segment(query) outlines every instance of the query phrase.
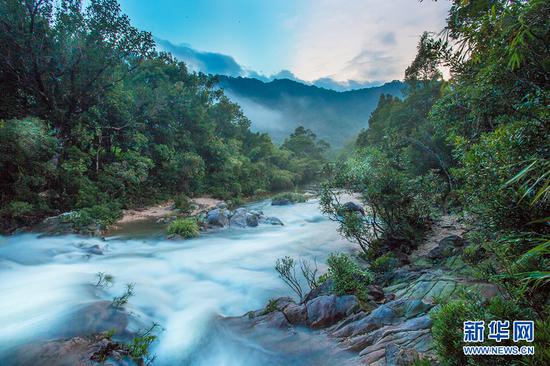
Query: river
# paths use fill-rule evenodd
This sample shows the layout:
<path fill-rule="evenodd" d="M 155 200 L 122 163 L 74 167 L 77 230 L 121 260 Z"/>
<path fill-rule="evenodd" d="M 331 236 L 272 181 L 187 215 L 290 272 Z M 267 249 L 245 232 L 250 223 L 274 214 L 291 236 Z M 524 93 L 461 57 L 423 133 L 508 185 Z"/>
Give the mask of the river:
<path fill-rule="evenodd" d="M 235 334 L 228 336 L 214 325 L 220 316 L 239 316 L 250 310 L 262 308 L 270 298 L 286 295 L 294 296 L 279 278 L 274 268 L 275 259 L 283 256 L 302 257 L 317 261 L 321 273 L 325 272 L 324 261 L 331 252 L 352 250 L 352 245 L 337 233 L 337 226 L 320 213 L 317 199 L 290 206 L 273 206 L 267 201 L 250 204 L 249 208 L 263 211 L 268 216 L 276 216 L 284 222 L 284 226 L 261 225 L 255 228 L 238 229 L 230 228 L 206 233 L 195 239 L 182 241 L 166 240 L 158 229 L 152 228 L 100 239 L 71 236 L 46 237 L 35 234 L 22 234 L 0 238 L 0 361 L 10 359 L 12 352 L 22 345 L 43 340 L 64 337 L 87 331 L 74 323 L 76 309 L 82 309 L 101 300 L 109 300 L 122 294 L 127 283 L 135 283 L 135 295 L 130 298 L 125 308 L 133 315 L 127 330 L 136 331 L 156 322 L 163 328 L 151 351 L 158 356 L 153 365 L 245 365 L 266 364 L 251 349 L 273 352 L 268 359 L 278 359 L 277 350 L 266 350 L 260 339 L 246 339 L 246 347 L 234 340 Z M 99 288 L 95 286 L 98 271 L 114 275 L 114 283 L 111 287 Z"/>

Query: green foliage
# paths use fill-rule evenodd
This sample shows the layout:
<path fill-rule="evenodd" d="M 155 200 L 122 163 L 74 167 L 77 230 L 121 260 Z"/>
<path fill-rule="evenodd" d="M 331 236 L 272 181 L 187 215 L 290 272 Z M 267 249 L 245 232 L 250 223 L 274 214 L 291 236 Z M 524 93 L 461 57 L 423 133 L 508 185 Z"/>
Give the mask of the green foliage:
<path fill-rule="evenodd" d="M 268 302 L 261 315 L 266 315 L 271 313 L 277 310 L 277 299 L 269 299 Z"/>
<path fill-rule="evenodd" d="M 397 267 L 398 261 L 395 256 L 392 252 L 389 252 L 375 259 L 371 264 L 369 268 L 372 271 L 378 273 L 385 273 L 390 272 Z"/>
<path fill-rule="evenodd" d="M 469 294 L 465 294 L 464 298 L 451 301 L 443 305 L 431 315 L 433 322 L 432 332 L 439 361 L 444 365 L 500 365 L 511 364 L 515 362 L 527 361 L 527 364 L 537 365 L 547 364 L 550 359 L 547 352 L 542 351 L 538 360 L 530 357 L 522 360 L 521 356 L 495 356 L 491 357 L 477 356 L 465 356 L 463 352 L 463 322 L 473 320 L 484 320 L 486 324 L 492 320 L 536 319 L 535 315 L 527 309 L 520 306 L 515 302 L 498 297 L 492 298 L 488 304 L 482 302 L 479 297 Z M 549 338 L 544 334 L 544 330 L 535 326 L 536 332 L 541 329 L 541 337 L 538 349 L 544 350 L 548 347 Z M 475 345 L 516 345 L 510 340 L 504 340 L 499 343 L 486 339 L 486 341 Z M 548 323 L 548 319 L 542 321 Z M 529 345 L 520 343 L 519 345 Z"/>
<path fill-rule="evenodd" d="M 140 364 L 145 364 L 150 365 L 154 360 L 154 356 L 151 356 L 150 351 L 150 347 L 157 338 L 156 332 L 160 324 L 154 323 L 152 326 L 144 331 L 140 331 L 126 346 L 128 350 L 129 355 Z"/>
<path fill-rule="evenodd" d="M 193 204 L 192 202 L 187 195 L 181 193 L 175 196 L 174 203 L 175 208 L 179 210 L 184 213 L 188 213 L 192 212 L 193 208 Z"/>
<path fill-rule="evenodd" d="M 20 219 L 32 213 L 34 209 L 32 205 L 27 202 L 17 201 L 11 201 L 3 211 L 3 215 L 4 214 L 16 219 Z"/>
<path fill-rule="evenodd" d="M 129 300 L 134 294 L 134 290 L 135 284 L 133 283 L 127 283 L 126 286 L 125 291 L 122 295 L 114 297 L 111 305 L 116 309 L 118 309 L 122 307 L 127 304 Z"/>
<path fill-rule="evenodd" d="M 294 192 L 284 192 L 286 193 L 281 193 L 277 194 L 272 197 L 272 200 L 288 200 L 293 203 L 301 203 L 306 202 L 306 199 L 304 195 L 300 193 Z"/>
<path fill-rule="evenodd" d="M 338 254 L 331 254 L 327 260 L 329 277 L 334 281 L 334 290 L 337 295 L 342 295 L 351 294 L 356 295 L 360 300 L 366 300 L 367 292 L 366 288 L 372 280 L 372 274 L 359 268 L 349 255 L 342 253 Z"/>
<path fill-rule="evenodd" d="M 296 268 L 297 263 L 294 259 L 288 256 L 276 259 L 275 269 L 278 273 L 280 278 L 289 286 L 291 290 L 297 294 L 300 301 L 304 298 L 304 292 L 300 281 L 297 275 Z"/>
<path fill-rule="evenodd" d="M 180 218 L 175 220 L 168 226 L 167 233 L 170 235 L 178 235 L 186 239 L 195 237 L 199 235 L 200 231 L 196 219 L 192 218 Z"/>
<path fill-rule="evenodd" d="M 95 285 L 97 287 L 105 288 L 110 287 L 112 286 L 114 281 L 114 277 L 111 275 L 107 273 L 103 272 L 99 272 L 97 274 L 96 273 L 97 281 Z"/>
<path fill-rule="evenodd" d="M 57 7 L 53 0 L 38 1 L 33 11 L 29 13 L 26 2 L 2 1 L 0 5 L 3 20 L 0 26 L 0 81 L 3 87 L 0 102 L 0 166 L 0 202 L 3 208 L 13 201 L 30 203 L 34 208 L 33 215 L 11 217 L 9 211 L 3 212 L 2 229 L 9 230 L 58 210 L 63 212 L 94 207 L 117 201 L 124 208 L 149 204 L 181 194 L 189 196 L 208 194 L 226 199 L 252 195 L 258 190 L 283 190 L 317 179 L 327 145 L 308 130 L 299 127 L 281 146 L 276 146 L 268 135 L 250 131 L 250 122 L 238 106 L 230 101 L 216 85 L 216 77 L 189 72 L 185 64 L 177 62 L 170 55 L 156 52 L 152 36 L 133 27 L 115 0 L 94 0 L 81 7 L 77 2 L 64 2 Z M 75 219 L 80 226 L 95 220 L 92 213 L 84 211 Z"/>
<path fill-rule="evenodd" d="M 73 224 L 78 229 L 83 229 L 91 225 L 98 225 L 103 230 L 114 223 L 123 215 L 119 205 L 115 202 L 112 203 L 110 203 L 83 208 L 74 212 L 67 217 L 67 220 Z"/>

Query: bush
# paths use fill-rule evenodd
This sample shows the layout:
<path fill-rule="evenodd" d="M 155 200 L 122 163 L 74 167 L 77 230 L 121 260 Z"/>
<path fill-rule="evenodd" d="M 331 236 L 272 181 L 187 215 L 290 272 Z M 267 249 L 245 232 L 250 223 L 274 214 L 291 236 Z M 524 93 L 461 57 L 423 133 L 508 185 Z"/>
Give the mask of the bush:
<path fill-rule="evenodd" d="M 338 254 L 331 254 L 327 260 L 328 267 L 328 272 L 334 283 L 334 292 L 338 295 L 354 294 L 361 300 L 365 300 L 367 295 L 366 285 L 369 285 L 372 280 L 372 274 L 359 268 L 349 255 L 342 253 Z"/>
<path fill-rule="evenodd" d="M 180 210 L 180 211 L 184 213 L 189 213 L 193 211 L 194 206 L 192 202 L 187 195 L 181 193 L 175 196 L 174 204 L 175 208 Z"/>
<path fill-rule="evenodd" d="M 277 299 L 269 299 L 267 304 L 263 311 L 262 311 L 261 315 L 266 315 L 271 313 L 277 310 Z"/>
<path fill-rule="evenodd" d="M 443 305 L 437 310 L 432 313 L 433 326 L 432 331 L 435 348 L 441 363 L 446 366 L 473 365 L 508 365 L 521 360 L 521 356 L 505 356 L 501 357 L 495 356 L 489 357 L 483 356 L 473 357 L 464 355 L 462 346 L 466 345 L 463 341 L 463 321 L 484 320 L 486 325 L 492 320 L 536 319 L 536 317 L 532 312 L 512 301 L 503 299 L 499 297 L 493 297 L 487 305 L 478 297 L 466 293 L 462 299 L 454 300 Z M 488 346 L 501 345 L 526 345 L 512 343 L 512 340 L 503 340 L 498 343 L 485 337 L 485 342 L 475 344 Z M 548 349 L 548 338 L 541 338 L 539 350 Z M 550 364 L 550 358 L 547 354 L 544 362 L 531 364 Z M 539 357 L 545 357 L 543 351 Z M 535 327 L 537 335 L 537 327 Z"/>
<path fill-rule="evenodd" d="M 28 215 L 32 214 L 33 209 L 33 205 L 27 202 L 17 201 L 11 201 L 4 210 L 4 213 L 13 218 L 18 219 L 23 218 Z"/>
<path fill-rule="evenodd" d="M 389 251 L 389 253 L 383 255 L 379 257 L 371 263 L 370 268 L 373 272 L 382 273 L 390 272 L 392 270 L 398 265 L 398 261 L 393 253 Z"/>
<path fill-rule="evenodd" d="M 168 227 L 167 232 L 170 235 L 178 235 L 184 238 L 191 238 L 195 237 L 199 235 L 199 227 L 196 220 L 192 218 L 187 218 L 181 219 L 182 218 L 174 220 Z"/>
<path fill-rule="evenodd" d="M 301 203 L 306 202 L 306 199 L 304 195 L 300 193 L 294 192 L 287 192 L 283 193 L 280 193 L 272 197 L 272 200 L 281 200 L 285 199 L 290 201 L 293 203 Z"/>
<path fill-rule="evenodd" d="M 72 223 L 76 229 L 82 229 L 90 225 L 99 225 L 102 230 L 113 224 L 122 216 L 122 211 L 118 203 L 108 203 L 110 204 L 95 205 L 95 206 L 83 208 L 68 216 L 68 221 Z"/>
<path fill-rule="evenodd" d="M 276 170 L 270 179 L 270 187 L 272 191 L 277 191 L 290 189 L 294 188 L 294 174 L 290 172 L 283 170 Z"/>

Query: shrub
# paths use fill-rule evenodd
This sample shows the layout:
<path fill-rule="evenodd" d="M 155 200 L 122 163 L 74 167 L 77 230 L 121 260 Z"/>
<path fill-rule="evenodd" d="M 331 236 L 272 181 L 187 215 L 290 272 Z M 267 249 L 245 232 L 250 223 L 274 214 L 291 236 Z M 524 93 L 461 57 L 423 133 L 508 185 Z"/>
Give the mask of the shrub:
<path fill-rule="evenodd" d="M 281 200 L 285 199 L 290 201 L 293 203 L 301 203 L 306 202 L 306 199 L 304 195 L 300 193 L 292 192 L 286 192 L 284 193 L 280 193 L 272 197 L 272 200 Z"/>
<path fill-rule="evenodd" d="M 97 224 L 103 229 L 104 229 L 113 224 L 122 216 L 122 211 L 118 203 L 110 203 L 83 208 L 68 216 L 67 220 L 73 224 L 78 229 L 82 229 L 90 225 Z"/>
<path fill-rule="evenodd" d="M 270 187 L 272 191 L 276 191 L 281 190 L 290 189 L 294 188 L 294 175 L 290 172 L 282 170 L 277 170 L 272 176 L 270 180 Z"/>
<path fill-rule="evenodd" d="M 199 227 L 196 220 L 192 218 L 186 218 L 182 219 L 177 219 L 171 223 L 168 227 L 167 232 L 170 235 L 178 235 L 184 238 L 190 238 L 195 237 L 199 235 Z"/>
<path fill-rule="evenodd" d="M 194 206 L 192 202 L 187 195 L 181 193 L 175 196 L 174 204 L 175 208 L 180 210 L 180 211 L 184 213 L 189 213 L 193 211 Z"/>
<path fill-rule="evenodd" d="M 486 357 L 482 356 L 474 357 L 464 355 L 463 350 L 463 321 L 484 320 L 486 325 L 492 320 L 534 319 L 536 316 L 530 311 L 515 302 L 498 297 L 493 297 L 487 305 L 478 297 L 471 294 L 466 294 L 460 299 L 451 301 L 443 305 L 437 310 L 432 313 L 433 326 L 432 331 L 435 348 L 441 363 L 446 366 L 473 365 L 508 365 L 521 360 L 520 356 Z M 485 342 L 475 345 L 515 345 L 511 340 L 504 340 L 498 343 L 485 337 Z M 540 349 L 548 348 L 548 339 L 541 338 Z M 540 365 L 549 364 L 550 358 L 546 358 Z M 540 357 L 545 357 L 543 353 Z"/>
<path fill-rule="evenodd" d="M 13 218 L 18 219 L 23 218 L 28 215 L 32 214 L 33 209 L 33 205 L 27 202 L 17 201 L 11 201 L 4 210 L 5 213 Z"/>
<path fill-rule="evenodd" d="M 112 301 L 112 306 L 116 309 L 118 309 L 122 307 L 128 303 L 129 298 L 133 296 L 134 294 L 134 290 L 135 284 L 133 283 L 127 283 L 125 291 L 122 295 L 114 297 Z"/>
<path fill-rule="evenodd" d="M 273 312 L 277 310 L 277 299 L 269 299 L 267 304 L 263 311 L 262 310 L 262 315 L 266 315 Z"/>
<path fill-rule="evenodd" d="M 373 272 L 382 273 L 390 272 L 392 270 L 397 267 L 398 261 L 393 253 L 389 251 L 389 253 L 383 255 L 379 257 L 371 263 L 370 268 Z"/>
<path fill-rule="evenodd" d="M 367 292 L 366 287 L 372 280 L 372 275 L 368 272 L 361 269 L 359 267 L 352 259 L 349 255 L 342 253 L 338 254 L 331 254 L 327 260 L 328 267 L 328 272 L 334 283 L 334 291 L 337 295 L 354 294 L 360 299 L 366 299 Z"/>

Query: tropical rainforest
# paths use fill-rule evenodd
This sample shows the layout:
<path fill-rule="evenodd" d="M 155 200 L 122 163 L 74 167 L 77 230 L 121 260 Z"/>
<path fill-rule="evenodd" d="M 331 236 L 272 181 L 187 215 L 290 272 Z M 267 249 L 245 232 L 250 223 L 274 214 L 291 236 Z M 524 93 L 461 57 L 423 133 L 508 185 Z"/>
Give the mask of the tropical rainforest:
<path fill-rule="evenodd" d="M 0 168 L 0 195 L 2 228 L 6 233 L 72 209 L 80 212 L 81 225 L 97 220 L 107 227 L 121 217 L 121 210 L 155 203 L 180 194 L 190 197 L 206 194 L 230 201 L 318 184 L 322 212 L 338 224 L 339 233 L 357 245 L 357 255 L 333 254 L 328 258 L 328 272 L 319 278 L 304 265 L 303 271 L 313 291 L 331 280 L 335 296 L 355 295 L 362 305 L 370 301 L 368 286 L 390 284 L 443 215 L 457 217 L 467 226 L 463 239 L 467 244 L 450 266 L 474 281 L 487 281 L 500 291 L 488 301 L 466 286 L 458 296 L 435 298 L 436 306 L 431 313 L 434 359 L 415 359 L 414 364 L 471 365 L 550 365 L 550 55 L 550 2 L 543 0 L 453 0 L 443 32 L 423 34 L 419 40 L 416 57 L 404 72 L 403 92 L 383 95 L 351 148 L 328 160 L 330 145 L 316 136 L 314 129 L 298 127 L 278 146 L 268 134 L 252 132 L 250 122 L 238 106 L 225 95 L 215 76 L 192 72 L 169 54 L 156 51 L 152 35 L 134 28 L 115 0 L 91 0 L 84 10 L 78 0 L 0 0 Z M 470 357 L 463 354 L 462 328 L 464 320 L 529 319 L 535 321 L 535 356 Z M 295 262 L 289 256 L 277 261 L 276 270 L 294 287 Z M 342 190 L 358 194 L 365 209 L 342 203 L 338 195 Z M 278 311 L 279 302 L 273 300 L 259 317 Z M 304 291 L 298 291 L 303 304 L 308 300 Z M 443 78 L 442 68 L 449 70 L 450 78 Z"/>

